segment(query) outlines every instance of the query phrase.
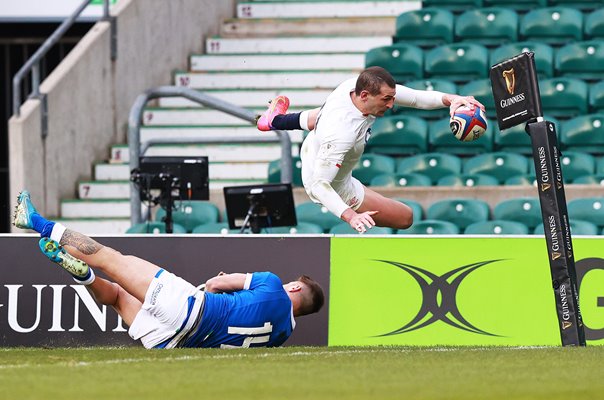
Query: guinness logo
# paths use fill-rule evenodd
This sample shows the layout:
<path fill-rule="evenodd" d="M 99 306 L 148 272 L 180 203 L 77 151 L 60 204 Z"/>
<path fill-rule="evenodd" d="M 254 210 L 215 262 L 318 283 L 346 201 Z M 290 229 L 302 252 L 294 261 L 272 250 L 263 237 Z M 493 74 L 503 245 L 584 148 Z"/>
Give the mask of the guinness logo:
<path fill-rule="evenodd" d="M 562 321 L 562 329 L 565 330 L 572 326 L 572 322 L 566 321 Z"/>
<path fill-rule="evenodd" d="M 561 253 L 557 252 L 552 252 L 552 260 L 555 260 L 561 257 Z"/>
<path fill-rule="evenodd" d="M 542 183 L 541 186 L 541 191 L 544 192 L 551 188 L 551 184 L 547 183 Z"/>
<path fill-rule="evenodd" d="M 457 292 L 460 284 L 470 273 L 485 265 L 502 260 L 492 260 L 475 263 L 460 267 L 439 276 L 427 270 L 407 264 L 384 260 L 376 260 L 399 268 L 406 272 L 417 281 L 421 289 L 423 298 L 421 307 L 416 316 L 409 322 L 398 329 L 378 336 L 386 336 L 402 334 L 423 328 L 436 322 L 441 321 L 452 327 L 473 333 L 491 336 L 500 336 L 480 329 L 465 319 L 457 306 Z"/>
<path fill-rule="evenodd" d="M 515 73 L 513 68 L 511 68 L 511 69 L 503 71 L 502 75 L 505 80 L 506 84 L 506 87 L 509 94 L 512 95 L 514 94 L 515 86 Z"/>
<path fill-rule="evenodd" d="M 562 183 L 560 182 L 556 182 L 557 189 L 561 189 L 562 187 Z"/>

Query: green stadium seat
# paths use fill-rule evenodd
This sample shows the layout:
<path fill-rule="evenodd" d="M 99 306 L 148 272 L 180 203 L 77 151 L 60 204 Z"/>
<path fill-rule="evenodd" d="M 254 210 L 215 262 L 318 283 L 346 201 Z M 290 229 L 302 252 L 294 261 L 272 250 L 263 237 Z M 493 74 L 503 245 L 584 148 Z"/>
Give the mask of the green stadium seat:
<path fill-rule="evenodd" d="M 427 78 L 438 79 L 448 79 L 456 82 L 467 82 L 473 80 L 487 78 L 488 64 L 488 51 L 486 47 L 482 45 L 474 43 L 454 43 L 451 44 L 439 46 L 427 51 L 424 64 L 425 74 Z"/>
<path fill-rule="evenodd" d="M 351 228 L 349 224 L 344 222 L 334 226 L 330 229 L 329 234 L 338 234 L 359 235 L 359 232 Z M 375 226 L 366 230 L 365 235 L 389 235 L 394 233 L 394 230 L 392 228 Z"/>
<path fill-rule="evenodd" d="M 377 119 L 372 128 L 372 133 L 370 138 L 366 145 L 366 152 L 393 155 L 405 155 L 423 153 L 427 151 L 428 124 L 423 119 L 414 116 L 396 115 Z"/>
<path fill-rule="evenodd" d="M 408 174 L 382 174 L 375 177 L 371 180 L 369 186 L 394 187 L 419 186 L 431 186 L 432 184 L 431 179 L 425 175 L 414 173 Z"/>
<path fill-rule="evenodd" d="M 513 9 L 519 12 L 525 12 L 535 8 L 543 7 L 547 6 L 547 0 L 483 0 L 483 7 L 505 7 Z"/>
<path fill-rule="evenodd" d="M 384 155 L 376 154 L 372 154 L 363 154 L 358 163 L 352 171 L 352 175 L 362 183 L 365 185 L 369 185 L 372 179 L 376 176 L 385 173 L 394 173 L 396 165 L 394 158 Z"/>
<path fill-rule="evenodd" d="M 316 224 L 304 222 L 300 222 L 295 226 L 277 227 L 267 228 L 263 228 L 261 232 L 267 234 L 320 234 L 324 233 L 322 227 Z"/>
<path fill-rule="evenodd" d="M 496 123 L 493 121 L 494 129 L 494 146 L 497 151 L 504 152 L 511 152 L 526 155 L 532 155 L 532 145 L 530 136 L 526 133 L 524 124 L 522 124 L 500 131 Z M 546 116 L 545 119 L 555 124 L 558 133 L 560 130 L 560 124 L 558 120 L 554 118 Z"/>
<path fill-rule="evenodd" d="M 604 197 L 589 197 L 587 198 L 580 198 L 568 201 L 567 207 L 570 221 L 577 220 L 583 220 L 592 222 L 600 228 L 604 227 Z"/>
<path fill-rule="evenodd" d="M 423 78 L 424 55 L 422 49 L 415 45 L 399 43 L 395 44 L 371 49 L 365 54 L 365 67 L 379 66 L 384 68 L 389 71 L 397 82 L 403 82 L 412 79 L 419 79 Z"/>
<path fill-rule="evenodd" d="M 588 107 L 588 97 L 589 85 L 584 81 L 580 79 L 567 77 L 558 77 L 543 80 L 539 82 L 540 93 L 542 102 L 543 112 L 548 115 L 559 118 L 568 118 L 587 113 Z"/>
<path fill-rule="evenodd" d="M 406 229 L 397 230 L 395 234 L 401 234 L 408 235 L 406 234 L 415 235 L 431 234 L 438 235 L 456 235 L 460 233 L 459 227 L 452 222 L 436 220 L 421 220 L 423 221 L 414 222 L 410 228 Z"/>
<path fill-rule="evenodd" d="M 455 13 L 458 13 L 483 6 L 483 0 L 422 0 L 422 7 L 433 7 L 445 9 L 449 10 Z"/>
<path fill-rule="evenodd" d="M 575 9 L 564 7 L 548 7 L 544 8 L 540 8 L 530 11 L 520 19 L 520 34 L 521 40 L 543 42 L 552 45 L 559 45 L 583 39 L 583 16 L 581 12 Z"/>
<path fill-rule="evenodd" d="M 446 199 L 438 201 L 429 206 L 426 213 L 426 219 L 444 220 L 453 223 L 462 230 L 472 223 L 489 220 L 490 209 L 488 203 L 483 200 L 464 198 L 454 198 L 452 199 Z"/>
<path fill-rule="evenodd" d="M 304 222 L 314 224 L 320 226 L 326 234 L 333 226 L 335 226 L 343 221 L 330 212 L 323 206 L 319 204 L 311 202 L 307 202 L 297 205 L 295 209 L 298 223 Z"/>
<path fill-rule="evenodd" d="M 489 152 L 493 150 L 493 133 L 492 122 L 487 122 L 487 129 L 481 138 L 468 142 L 457 140 L 451 131 L 449 124 L 449 119 L 442 119 L 444 120 L 433 121 L 429 126 L 428 142 L 430 151 L 457 155 L 460 156 L 469 156 Z"/>
<path fill-rule="evenodd" d="M 269 162 L 268 170 L 268 183 L 281 183 L 281 170 L 280 159 Z M 300 187 L 303 186 L 301 175 L 301 169 L 302 165 L 300 157 L 292 157 L 292 185 Z"/>
<path fill-rule="evenodd" d="M 594 224 L 588 221 L 579 220 L 575 219 L 570 219 L 570 227 L 571 235 L 575 236 L 578 235 L 598 235 L 599 231 L 598 227 Z M 538 235 L 544 235 L 544 228 L 542 223 L 534 229 L 533 234 Z"/>
<path fill-rule="evenodd" d="M 555 57 L 555 68 L 556 74 L 568 77 L 574 77 L 590 81 L 601 80 L 604 75 L 604 41 L 593 40 L 589 41 L 579 42 L 568 44 L 557 50 Z"/>
<path fill-rule="evenodd" d="M 394 200 L 401 202 L 410 207 L 413 211 L 413 219 L 414 223 L 423 219 L 424 217 L 424 211 L 422 205 L 417 201 L 404 198 L 394 198 Z"/>
<path fill-rule="evenodd" d="M 604 8 L 599 8 L 590 13 L 586 15 L 585 19 L 584 28 L 584 35 L 586 39 L 600 39 L 600 40 L 604 39 Z"/>
<path fill-rule="evenodd" d="M 582 176 L 595 174 L 596 168 L 596 161 L 595 157 L 587 153 L 576 151 L 569 151 L 563 151 L 560 160 L 563 178 L 565 183 L 574 181 L 574 179 Z"/>
<path fill-rule="evenodd" d="M 187 232 L 191 232 L 197 226 L 205 223 L 218 222 L 220 215 L 220 211 L 213 203 L 205 201 L 183 201 L 176 204 L 176 208 L 172 213 L 173 222 L 179 224 L 185 228 Z M 162 208 L 159 208 L 156 213 L 155 218 L 156 221 L 162 221 L 162 218 L 166 215 L 166 211 Z"/>
<path fill-rule="evenodd" d="M 596 175 L 604 175 L 604 157 L 600 157 L 596 159 Z"/>
<path fill-rule="evenodd" d="M 597 185 L 604 186 L 604 175 L 600 174 L 596 174 L 592 175 L 589 175 L 581 176 L 577 178 L 573 181 L 573 185 L 574 184 Z"/>
<path fill-rule="evenodd" d="M 470 225 L 465 229 L 464 234 L 476 234 L 499 235 L 524 235 L 529 234 L 529 230 L 527 226 L 520 222 L 503 220 L 492 220 L 488 221 L 483 221 L 474 223 Z"/>
<path fill-rule="evenodd" d="M 428 176 L 431 180 L 434 183 L 444 176 L 448 175 L 461 173 L 461 169 L 462 163 L 460 158 L 454 155 L 439 153 L 426 153 L 404 158 L 398 162 L 396 173 L 400 174 L 417 173 Z"/>
<path fill-rule="evenodd" d="M 507 178 L 504 182 L 504 185 L 513 186 L 530 186 L 537 187 L 537 183 L 536 178 L 534 174 L 525 174 L 523 175 L 518 175 Z"/>
<path fill-rule="evenodd" d="M 467 174 L 484 174 L 495 177 L 501 184 L 510 177 L 517 175 L 522 175 L 528 173 L 528 162 L 526 158 L 519 154 L 504 152 L 494 152 L 475 156 L 467 160 L 464 165 L 463 172 Z"/>
<path fill-rule="evenodd" d="M 530 229 L 534 229 L 537 225 L 542 223 L 542 217 L 539 199 L 531 197 L 520 197 L 500 201 L 500 202 L 496 204 L 493 210 L 493 220 L 506 220 L 519 222 L 525 224 Z"/>
<path fill-rule="evenodd" d="M 461 174 L 459 175 L 450 175 L 440 178 L 437 182 L 437 186 L 447 186 L 464 187 L 487 186 L 496 186 L 500 184 L 497 179 L 491 176 L 482 174 Z"/>
<path fill-rule="evenodd" d="M 165 224 L 164 222 L 150 221 L 152 222 L 147 222 L 136 224 L 132 226 L 126 230 L 126 234 L 162 234 L 166 233 Z M 173 234 L 186 234 L 187 230 L 181 225 L 173 223 Z"/>
<path fill-rule="evenodd" d="M 449 11 L 441 8 L 421 8 L 423 9 L 405 12 L 399 15 L 396 20 L 396 29 L 394 39 L 394 43 L 403 42 L 408 43 L 423 47 L 430 47 L 453 42 L 454 15 Z"/>
<path fill-rule="evenodd" d="M 516 42 L 518 38 L 518 16 L 516 12 L 509 8 L 490 7 L 488 8 L 480 8 L 466 11 L 455 18 L 455 37 L 456 41 L 479 43 L 488 46 L 498 46 L 505 43 Z"/>
<path fill-rule="evenodd" d="M 561 131 L 559 138 L 561 148 L 570 150 L 596 154 L 604 154 L 604 113 L 599 114 L 590 114 L 576 117 L 572 119 L 563 122 Z"/>
<path fill-rule="evenodd" d="M 557 6 L 575 8 L 579 10 L 586 11 L 590 11 L 598 9 L 602 7 L 602 0 L 548 0 L 548 5 L 553 6 Z"/>
<path fill-rule="evenodd" d="M 467 83 L 467 84 L 460 86 L 458 94 L 466 96 L 473 96 L 485 106 L 487 117 L 496 118 L 496 112 L 494 98 L 492 92 L 490 79 L 479 79 Z"/>
<path fill-rule="evenodd" d="M 420 80 L 407 81 L 404 85 L 412 89 L 432 91 L 439 91 L 445 93 L 457 93 L 458 89 L 455 83 L 445 79 L 424 79 Z M 411 115 L 421 117 L 427 119 L 435 119 L 448 117 L 449 113 L 448 107 L 446 107 L 430 110 L 425 110 L 399 106 L 395 105 L 392 111 L 393 114 Z"/>
<path fill-rule="evenodd" d="M 527 41 L 528 42 L 519 42 L 506 44 L 498 47 L 491 50 L 490 55 L 490 65 L 494 65 L 509 59 L 524 52 L 533 52 L 535 59 L 535 67 L 540 78 L 549 78 L 554 76 L 554 49 L 549 45 L 544 43 Z"/>
<path fill-rule="evenodd" d="M 590 87 L 589 94 L 589 98 L 588 102 L 590 111 L 594 113 L 604 113 L 604 80 L 596 83 L 593 83 Z"/>
<path fill-rule="evenodd" d="M 236 234 L 240 233 L 240 229 L 232 229 L 234 230 L 229 229 L 229 224 L 225 222 L 216 222 L 212 223 L 208 223 L 199 225 L 193 229 L 192 233 L 197 234 Z"/>

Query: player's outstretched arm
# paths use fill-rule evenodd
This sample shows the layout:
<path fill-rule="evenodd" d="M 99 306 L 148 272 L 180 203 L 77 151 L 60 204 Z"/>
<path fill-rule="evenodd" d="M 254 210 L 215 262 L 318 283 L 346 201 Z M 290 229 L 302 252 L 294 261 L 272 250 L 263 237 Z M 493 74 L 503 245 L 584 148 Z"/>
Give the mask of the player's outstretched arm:
<path fill-rule="evenodd" d="M 484 110 L 486 108 L 481 103 L 472 96 L 461 96 L 454 94 L 450 94 L 437 91 L 418 90 L 396 84 L 396 92 L 395 103 L 403 106 L 421 109 L 437 109 L 449 106 L 451 117 L 457 109 L 462 106 L 469 106 L 467 107 L 477 106 Z"/>
<path fill-rule="evenodd" d="M 453 94 L 443 94 L 442 101 L 444 105 L 449 107 L 450 115 L 452 118 L 456 110 L 460 107 L 464 106 L 472 108 L 474 107 L 478 107 L 485 111 L 485 106 L 477 100 L 472 96 L 461 96 Z"/>
<path fill-rule="evenodd" d="M 225 293 L 238 291 L 244 289 L 247 274 L 241 273 L 225 274 L 223 271 L 216 276 L 206 281 L 205 286 L 205 291 L 212 293 Z"/>

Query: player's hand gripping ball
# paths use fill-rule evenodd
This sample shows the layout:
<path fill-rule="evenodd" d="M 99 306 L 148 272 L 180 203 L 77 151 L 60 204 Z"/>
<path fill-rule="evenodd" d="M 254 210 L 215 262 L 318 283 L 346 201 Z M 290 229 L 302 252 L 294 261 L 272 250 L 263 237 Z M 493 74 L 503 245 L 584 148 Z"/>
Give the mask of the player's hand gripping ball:
<path fill-rule="evenodd" d="M 455 112 L 454 116 L 450 120 L 450 127 L 452 132 L 457 139 L 461 141 L 472 141 L 481 137 L 485 132 L 487 128 L 487 121 L 486 116 L 480 107 L 470 108 L 466 106 L 460 106 Z"/>

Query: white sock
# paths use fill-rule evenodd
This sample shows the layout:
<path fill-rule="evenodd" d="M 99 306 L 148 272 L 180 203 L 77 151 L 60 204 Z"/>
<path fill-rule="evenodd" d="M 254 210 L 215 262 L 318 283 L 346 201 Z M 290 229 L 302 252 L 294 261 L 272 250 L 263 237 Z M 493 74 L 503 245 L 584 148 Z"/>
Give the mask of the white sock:
<path fill-rule="evenodd" d="M 299 121 L 300 125 L 303 130 L 309 130 L 308 123 L 308 119 L 309 111 L 302 111 L 300 114 Z"/>
<path fill-rule="evenodd" d="M 59 223 L 55 223 L 55 225 L 54 225 L 51 233 L 50 238 L 58 243 L 60 243 L 60 241 L 66 229 L 66 227 Z"/>
<path fill-rule="evenodd" d="M 89 273 L 88 277 L 82 279 L 77 277 L 73 276 L 74 281 L 79 284 L 84 285 L 89 285 L 93 283 L 96 277 L 94 271 L 89 266 Z"/>

